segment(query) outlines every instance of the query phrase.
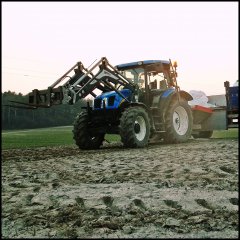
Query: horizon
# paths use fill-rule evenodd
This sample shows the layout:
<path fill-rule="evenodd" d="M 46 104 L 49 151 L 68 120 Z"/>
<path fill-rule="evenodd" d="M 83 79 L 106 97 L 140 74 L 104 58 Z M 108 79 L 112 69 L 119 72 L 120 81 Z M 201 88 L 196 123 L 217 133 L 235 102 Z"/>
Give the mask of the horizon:
<path fill-rule="evenodd" d="M 229 80 L 231 87 L 238 79 L 238 2 L 136 2 L 96 2 L 2 2 L 2 92 L 11 91 L 25 95 L 35 89 L 45 89 L 61 76 L 79 60 L 87 67 L 95 60 L 105 56 L 112 65 L 145 60 L 170 60 L 178 62 L 178 83 L 181 89 L 187 91 L 195 90 L 202 91 L 209 95 L 219 95 L 225 93 L 224 82 Z"/>

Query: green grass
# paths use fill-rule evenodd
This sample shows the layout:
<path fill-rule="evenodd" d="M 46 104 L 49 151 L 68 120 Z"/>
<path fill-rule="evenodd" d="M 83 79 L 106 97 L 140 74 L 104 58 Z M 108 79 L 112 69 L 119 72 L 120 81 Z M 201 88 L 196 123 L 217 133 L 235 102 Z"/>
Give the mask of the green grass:
<path fill-rule="evenodd" d="M 72 145 L 76 145 L 73 139 L 72 130 L 72 126 L 63 126 L 65 127 L 45 128 L 38 129 L 20 130 L 2 131 L 2 149 L 8 149 L 21 148 L 19 149 L 27 148 L 42 147 L 51 146 Z M 238 129 L 230 129 L 228 130 L 214 131 L 212 138 L 238 138 Z M 111 135 L 107 134 L 105 138 L 107 141 L 111 142 L 115 141 L 120 142 L 120 135 Z"/>
<path fill-rule="evenodd" d="M 45 128 L 37 129 L 15 130 L 8 130 L 10 131 L 4 130 L 2 132 L 2 149 L 11 149 L 18 148 L 22 149 L 24 148 L 43 147 L 50 146 L 71 145 L 75 145 L 72 132 L 73 126 L 65 126 L 63 127 L 59 127 Z M 106 135 L 106 140 L 111 142 L 114 141 L 120 141 L 120 137 L 117 135 Z"/>
<path fill-rule="evenodd" d="M 214 131 L 212 137 L 213 138 L 237 138 L 239 137 L 238 130 L 239 129 L 233 128 L 232 129 L 224 130 Z"/>
<path fill-rule="evenodd" d="M 30 148 L 32 147 L 51 146 L 66 145 L 74 143 L 72 137 L 72 133 L 71 131 L 72 127 L 65 127 L 61 128 L 47 128 L 35 129 L 23 130 L 3 131 L 2 134 L 2 149 L 21 148 Z"/>

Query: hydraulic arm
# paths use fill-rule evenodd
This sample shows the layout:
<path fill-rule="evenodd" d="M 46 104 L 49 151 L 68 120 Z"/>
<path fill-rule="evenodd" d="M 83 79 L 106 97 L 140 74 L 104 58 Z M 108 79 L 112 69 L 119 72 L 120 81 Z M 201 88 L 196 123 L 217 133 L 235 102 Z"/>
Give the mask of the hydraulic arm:
<path fill-rule="evenodd" d="M 25 103 L 13 101 L 12 102 L 25 105 L 26 106 L 22 106 L 12 105 L 14 107 L 26 108 L 35 109 L 39 107 L 43 107 L 47 108 L 53 105 L 66 104 L 74 104 L 80 99 L 84 98 L 90 94 L 94 97 L 97 95 L 93 91 L 97 89 L 104 93 L 105 92 L 114 91 L 127 101 L 130 102 L 125 97 L 118 89 L 122 86 L 129 89 L 133 92 L 137 91 L 138 86 L 127 79 L 114 67 L 108 62 L 107 58 L 103 57 L 93 66 L 89 69 L 85 68 L 81 62 L 78 62 L 48 88 L 44 90 L 35 89 L 29 94 L 29 98 L 28 103 Z M 99 68 L 96 74 L 93 73 L 97 67 Z M 65 83 L 61 85 L 62 81 Z"/>

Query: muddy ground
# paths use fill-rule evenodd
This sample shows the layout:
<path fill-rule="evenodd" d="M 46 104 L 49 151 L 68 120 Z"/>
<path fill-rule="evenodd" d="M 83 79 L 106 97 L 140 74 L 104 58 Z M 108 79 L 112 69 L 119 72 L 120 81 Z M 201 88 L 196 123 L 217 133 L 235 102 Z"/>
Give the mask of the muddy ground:
<path fill-rule="evenodd" d="M 238 208 L 238 139 L 191 139 L 188 143 L 170 145 L 162 144 L 151 144 L 148 148 L 140 149 L 124 149 L 120 143 L 105 144 L 100 150 L 82 151 L 75 146 L 61 147 L 38 148 L 33 150 L 2 150 L 2 238 L 9 238 L 142 238 L 237 238 L 239 225 Z"/>

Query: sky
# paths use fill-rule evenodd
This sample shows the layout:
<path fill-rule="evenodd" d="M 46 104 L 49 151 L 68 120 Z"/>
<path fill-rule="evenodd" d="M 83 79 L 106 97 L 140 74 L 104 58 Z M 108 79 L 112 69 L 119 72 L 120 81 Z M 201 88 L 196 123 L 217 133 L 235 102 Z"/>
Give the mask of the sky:
<path fill-rule="evenodd" d="M 188 91 L 193 90 L 203 91 L 207 95 L 217 95 L 225 93 L 224 82 L 228 80 L 232 86 L 238 78 L 238 1 L 216 2 L 6 2 L 1 2 L 2 10 L 2 92 L 9 91 L 26 94 L 35 89 L 46 89 L 76 63 L 80 61 L 87 67 L 102 57 L 106 57 L 112 65 L 144 60 L 170 60 L 178 62 L 178 84 L 182 90 Z"/>

